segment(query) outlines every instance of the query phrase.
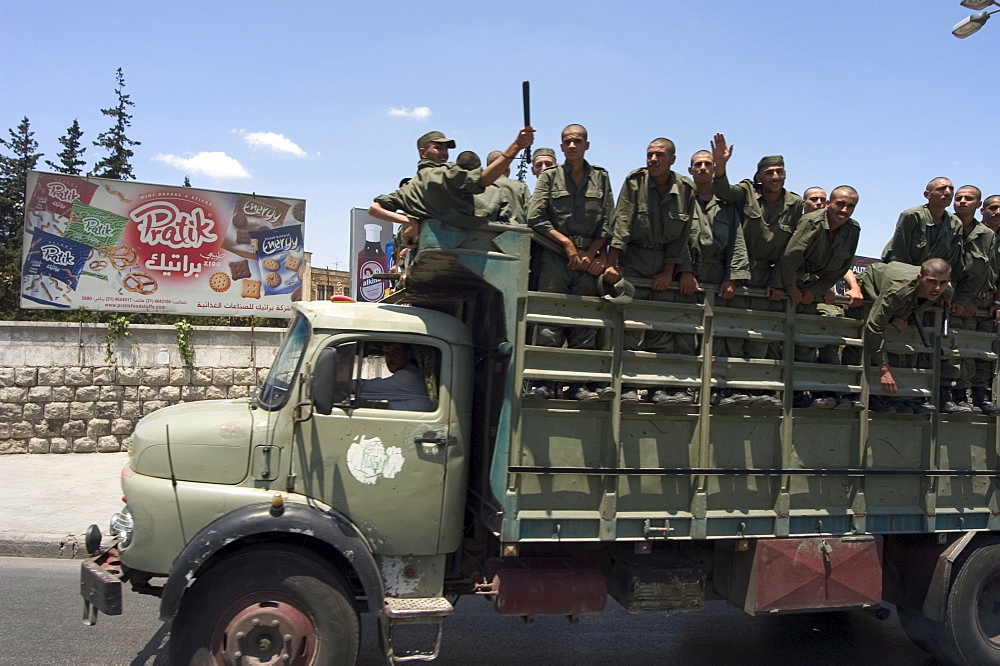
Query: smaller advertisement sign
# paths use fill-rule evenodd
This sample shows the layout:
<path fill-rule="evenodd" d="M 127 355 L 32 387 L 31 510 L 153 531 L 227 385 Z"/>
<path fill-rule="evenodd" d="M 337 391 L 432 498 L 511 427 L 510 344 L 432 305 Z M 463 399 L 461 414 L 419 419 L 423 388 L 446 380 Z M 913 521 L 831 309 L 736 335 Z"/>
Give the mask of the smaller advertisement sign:
<path fill-rule="evenodd" d="M 377 302 L 390 293 L 394 283 L 389 280 L 373 276 L 388 272 L 392 267 L 394 232 L 392 223 L 379 220 L 369 215 L 366 209 L 354 208 L 351 212 L 351 281 L 352 291 L 358 301 Z"/>

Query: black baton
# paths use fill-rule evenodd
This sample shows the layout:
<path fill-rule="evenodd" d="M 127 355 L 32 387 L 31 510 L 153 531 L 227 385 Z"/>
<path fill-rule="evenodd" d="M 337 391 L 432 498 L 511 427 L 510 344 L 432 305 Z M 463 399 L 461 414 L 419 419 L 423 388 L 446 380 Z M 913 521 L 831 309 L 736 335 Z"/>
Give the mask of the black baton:
<path fill-rule="evenodd" d="M 530 127 L 530 86 L 529 81 L 525 80 L 522 84 L 522 95 L 524 127 Z M 524 182 L 525 181 L 527 169 L 530 162 L 530 146 L 525 148 L 523 153 L 520 158 L 517 173 L 517 177 L 519 181 Z"/>

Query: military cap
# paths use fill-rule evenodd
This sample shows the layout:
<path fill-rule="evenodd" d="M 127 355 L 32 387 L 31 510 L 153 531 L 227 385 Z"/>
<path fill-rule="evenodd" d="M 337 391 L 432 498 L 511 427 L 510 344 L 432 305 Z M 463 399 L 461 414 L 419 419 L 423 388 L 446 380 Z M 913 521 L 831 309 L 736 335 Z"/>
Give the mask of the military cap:
<path fill-rule="evenodd" d="M 783 167 L 785 166 L 783 156 L 780 155 L 764 156 L 758 163 L 757 168 L 758 172 L 765 168 L 776 166 Z"/>
<path fill-rule="evenodd" d="M 453 149 L 456 145 L 454 140 L 446 138 L 442 132 L 438 131 L 430 131 L 420 137 L 417 142 L 418 149 L 423 149 L 428 143 L 435 142 L 445 143 L 447 147 Z"/>
<path fill-rule="evenodd" d="M 557 157 L 553 149 L 545 147 L 542 147 L 535 150 L 532 154 L 531 158 L 533 163 L 539 156 L 550 156 L 554 158 Z"/>

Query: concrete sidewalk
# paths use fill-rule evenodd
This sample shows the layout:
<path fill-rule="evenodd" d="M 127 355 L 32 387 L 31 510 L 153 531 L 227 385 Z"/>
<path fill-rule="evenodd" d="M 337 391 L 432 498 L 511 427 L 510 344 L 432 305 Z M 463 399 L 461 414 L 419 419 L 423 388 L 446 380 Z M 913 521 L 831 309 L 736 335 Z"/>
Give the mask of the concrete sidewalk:
<path fill-rule="evenodd" d="M 14 454 L 0 456 L 0 496 L 5 506 L 0 516 L 0 556 L 13 556 L 63 558 L 86 558 L 83 540 L 87 527 L 93 523 L 98 525 L 107 543 L 109 517 L 123 506 L 119 474 L 128 461 L 128 453 L 88 453 L 84 454 Z"/>

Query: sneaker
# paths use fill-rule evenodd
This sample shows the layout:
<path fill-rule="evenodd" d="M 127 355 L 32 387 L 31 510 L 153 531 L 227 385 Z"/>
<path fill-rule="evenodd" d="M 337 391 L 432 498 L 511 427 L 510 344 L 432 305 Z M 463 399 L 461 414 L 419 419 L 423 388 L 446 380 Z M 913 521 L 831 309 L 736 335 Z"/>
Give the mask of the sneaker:
<path fill-rule="evenodd" d="M 895 411 L 892 405 L 887 401 L 882 399 L 877 396 L 871 396 L 869 403 L 869 410 L 878 413 L 892 413 Z"/>
<path fill-rule="evenodd" d="M 984 400 L 979 406 L 982 413 L 991 416 L 993 416 L 1000 413 L 1000 408 L 993 402 L 988 400 Z"/>
<path fill-rule="evenodd" d="M 660 389 L 652 390 L 654 389 L 649 389 L 646 393 L 646 401 L 652 403 L 658 404 L 665 400 L 667 396 L 667 392 Z"/>
<path fill-rule="evenodd" d="M 943 402 L 940 408 L 941 413 L 948 414 L 952 414 L 971 413 L 971 409 L 967 409 L 967 404 L 964 408 L 960 403 L 957 403 L 952 400 L 948 400 Z"/>
<path fill-rule="evenodd" d="M 859 411 L 863 410 L 863 403 L 852 394 L 842 396 L 837 399 L 834 409 L 840 410 Z"/>
<path fill-rule="evenodd" d="M 599 394 L 581 386 L 575 393 L 571 395 L 571 398 L 583 402 L 590 402 L 600 400 Z"/>
<path fill-rule="evenodd" d="M 776 396 L 763 394 L 763 395 L 752 396 L 749 405 L 750 407 L 761 408 L 779 408 L 783 407 L 783 403 Z"/>
<path fill-rule="evenodd" d="M 607 386 L 597 390 L 598 399 L 601 401 L 612 401 L 617 394 L 615 390 L 611 386 Z"/>
<path fill-rule="evenodd" d="M 736 392 L 732 392 L 729 397 L 733 401 L 736 406 L 748 406 L 751 401 L 751 396 L 747 394 Z"/>
<path fill-rule="evenodd" d="M 630 389 L 623 392 L 620 401 L 623 402 L 628 402 L 633 403 L 639 401 L 639 397 L 638 392 L 634 389 Z"/>
<path fill-rule="evenodd" d="M 532 388 L 526 393 L 525 397 L 529 399 L 540 400 L 546 400 L 552 398 L 552 392 L 548 387 L 542 386 L 538 386 L 533 388 Z"/>
<path fill-rule="evenodd" d="M 963 412 L 968 413 L 977 414 L 982 413 L 980 408 L 970 404 L 965 400 L 955 403 L 962 408 Z"/>
<path fill-rule="evenodd" d="M 804 392 L 796 391 L 793 395 L 793 407 L 798 408 L 807 408 L 811 407 L 814 400 L 809 395 Z"/>
<path fill-rule="evenodd" d="M 937 407 L 934 403 L 926 399 L 922 399 L 924 400 L 919 401 L 920 406 L 924 409 L 925 412 L 932 413 L 938 411 Z"/>
<path fill-rule="evenodd" d="M 808 408 L 815 409 L 834 409 L 837 405 L 837 400 L 829 397 L 817 397 L 812 400 L 808 406 Z"/>
<path fill-rule="evenodd" d="M 682 405 L 691 405 L 694 401 L 694 397 L 688 390 L 676 390 L 669 393 L 662 391 L 658 391 L 654 400 L 657 404 Z"/>

